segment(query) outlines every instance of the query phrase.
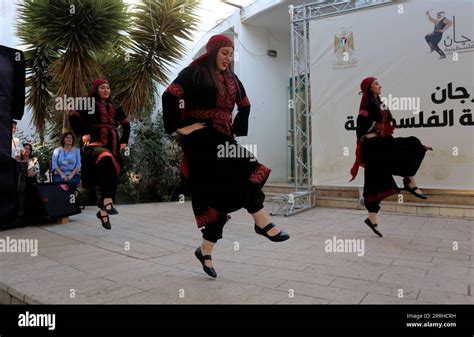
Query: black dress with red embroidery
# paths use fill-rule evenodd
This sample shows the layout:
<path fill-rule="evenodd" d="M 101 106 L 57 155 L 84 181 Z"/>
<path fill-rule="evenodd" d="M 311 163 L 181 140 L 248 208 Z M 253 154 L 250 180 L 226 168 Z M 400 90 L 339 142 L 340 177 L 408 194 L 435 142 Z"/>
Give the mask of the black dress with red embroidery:
<path fill-rule="evenodd" d="M 262 164 L 248 151 L 237 143 L 234 136 L 246 136 L 248 132 L 248 122 L 250 110 L 250 103 L 242 84 L 238 78 L 226 73 L 218 73 L 218 80 L 223 89 L 222 92 L 211 86 L 197 83 L 194 79 L 195 66 L 191 65 L 183 70 L 162 95 L 164 128 L 167 133 L 171 134 L 180 128 L 196 123 L 205 123 L 206 127 L 193 132 L 187 136 L 177 135 L 184 153 L 182 166 L 188 189 L 192 197 L 193 209 L 198 227 L 206 227 L 227 216 L 227 214 L 245 207 L 250 214 L 263 208 L 264 195 L 261 190 L 267 179 L 271 170 Z M 233 120 L 232 113 L 236 104 L 238 111 Z M 234 152 L 225 151 L 229 149 Z"/>
<path fill-rule="evenodd" d="M 395 181 L 393 175 L 404 177 L 415 175 L 419 168 L 425 155 L 426 148 L 417 137 L 393 137 L 392 135 L 394 130 L 391 112 L 373 102 L 367 102 L 359 114 L 357 120 L 357 127 L 356 131 L 358 139 L 362 139 L 362 158 L 365 169 L 364 172 L 364 196 L 365 204 L 369 211 L 376 213 L 380 209 L 379 205 L 380 201 L 387 197 L 400 192 L 400 190 Z M 377 133 L 376 137 L 363 139 L 363 135 Z"/>
<path fill-rule="evenodd" d="M 90 135 L 90 142 L 88 146 L 84 148 L 81 140 L 81 147 L 85 156 L 83 161 L 82 170 L 83 183 L 86 185 L 95 185 L 92 178 L 93 173 L 91 166 L 99 163 L 103 158 L 109 157 L 112 161 L 118 176 L 120 172 L 123 161 L 120 152 L 120 144 L 127 144 L 130 136 L 130 125 L 128 119 L 121 106 L 108 102 L 96 103 L 93 111 L 82 110 L 78 111 L 71 111 L 69 115 L 70 124 L 75 134 L 79 136 Z M 122 134 L 120 137 L 118 127 L 122 125 Z"/>

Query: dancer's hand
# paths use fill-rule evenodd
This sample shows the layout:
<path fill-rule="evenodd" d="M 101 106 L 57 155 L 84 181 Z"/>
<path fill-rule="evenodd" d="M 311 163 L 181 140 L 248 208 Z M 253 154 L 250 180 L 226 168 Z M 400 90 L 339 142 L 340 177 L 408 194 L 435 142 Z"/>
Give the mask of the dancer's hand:
<path fill-rule="evenodd" d="M 185 136 L 190 134 L 195 131 L 206 127 L 205 123 L 194 123 L 194 124 L 178 129 L 177 130 L 178 133 Z"/>
<path fill-rule="evenodd" d="M 122 151 L 126 148 L 127 144 L 123 143 L 121 144 L 120 145 L 120 151 Z"/>
<path fill-rule="evenodd" d="M 90 135 L 83 135 L 82 137 L 82 141 L 85 147 L 86 146 L 90 143 Z"/>
<path fill-rule="evenodd" d="M 368 134 L 367 134 L 363 137 L 366 139 L 375 138 L 373 137 L 378 137 L 378 134 L 376 133 L 370 133 Z"/>

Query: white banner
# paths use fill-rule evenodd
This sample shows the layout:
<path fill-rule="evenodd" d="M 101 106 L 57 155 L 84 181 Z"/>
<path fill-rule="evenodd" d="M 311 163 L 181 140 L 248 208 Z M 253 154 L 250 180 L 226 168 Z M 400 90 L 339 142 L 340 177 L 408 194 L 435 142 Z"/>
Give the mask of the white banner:
<path fill-rule="evenodd" d="M 360 168 L 357 180 L 349 184 L 349 172 L 354 160 L 356 137 L 355 128 L 360 102 L 360 83 L 365 77 L 375 76 L 382 85 L 382 97 L 386 99 L 396 121 L 395 137 L 417 136 L 424 145 L 432 146 L 435 152 L 428 152 L 417 174 L 417 183 L 422 187 L 450 189 L 465 189 L 474 190 L 474 74 L 474 1 L 470 0 L 417 0 L 413 0 L 367 9 L 363 9 L 345 14 L 311 21 L 310 26 L 311 89 L 313 149 L 313 185 L 363 186 L 363 168 Z M 437 38 L 429 38 L 431 45 L 440 49 L 432 51 L 424 36 L 434 31 L 435 23 L 429 20 L 427 10 L 431 18 L 442 21 L 438 29 L 448 28 Z M 439 58 L 444 54 L 447 58 Z"/>

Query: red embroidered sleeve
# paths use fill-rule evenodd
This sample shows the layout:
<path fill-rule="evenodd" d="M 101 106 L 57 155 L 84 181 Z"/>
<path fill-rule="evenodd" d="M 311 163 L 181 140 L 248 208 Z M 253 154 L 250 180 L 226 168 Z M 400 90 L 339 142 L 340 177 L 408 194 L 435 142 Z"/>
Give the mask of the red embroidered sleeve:
<path fill-rule="evenodd" d="M 182 87 L 178 84 L 174 82 L 164 91 L 170 93 L 179 99 L 183 98 L 184 94 L 184 91 Z"/>
<path fill-rule="evenodd" d="M 363 115 L 362 116 L 367 118 L 369 116 L 369 112 L 366 110 L 363 109 L 359 111 L 359 115 Z"/>
<path fill-rule="evenodd" d="M 250 104 L 249 100 L 247 96 L 244 97 L 238 101 L 237 100 L 237 104 L 239 108 L 243 107 L 250 106 Z"/>

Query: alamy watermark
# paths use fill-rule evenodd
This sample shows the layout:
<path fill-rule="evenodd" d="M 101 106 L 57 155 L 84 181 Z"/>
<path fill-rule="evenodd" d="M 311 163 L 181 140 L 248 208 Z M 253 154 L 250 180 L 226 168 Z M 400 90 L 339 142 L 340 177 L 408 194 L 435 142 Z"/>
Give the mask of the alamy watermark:
<path fill-rule="evenodd" d="M 94 113 L 95 97 L 70 97 L 64 94 L 62 97 L 59 96 L 55 98 L 55 110 L 62 111 L 77 111 L 81 110 L 86 111 L 90 114 Z"/>
<path fill-rule="evenodd" d="M 7 237 L 0 239 L 0 253 L 30 253 L 31 256 L 38 256 L 38 239 L 18 239 Z"/>
<path fill-rule="evenodd" d="M 325 240 L 325 253 L 357 253 L 357 256 L 364 256 L 365 252 L 365 244 L 364 239 L 339 239 L 335 236 L 332 237 L 334 238 Z"/>
<path fill-rule="evenodd" d="M 224 144 L 219 144 L 217 147 L 218 151 L 217 156 L 219 158 L 250 158 L 250 161 L 256 161 L 257 151 L 257 144 L 234 144 L 227 142 Z"/>
<path fill-rule="evenodd" d="M 18 327 L 46 327 L 50 330 L 55 330 L 55 314 L 39 314 L 29 313 L 27 310 L 25 313 L 18 316 Z"/>
<path fill-rule="evenodd" d="M 382 107 L 387 108 L 392 111 L 411 111 L 415 114 L 419 114 L 421 110 L 420 103 L 420 97 L 401 97 L 393 96 L 390 94 L 386 97 L 381 96 L 380 98 L 382 102 Z"/>

